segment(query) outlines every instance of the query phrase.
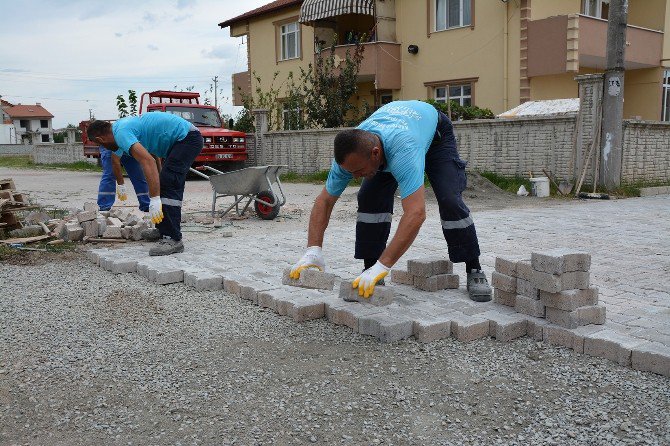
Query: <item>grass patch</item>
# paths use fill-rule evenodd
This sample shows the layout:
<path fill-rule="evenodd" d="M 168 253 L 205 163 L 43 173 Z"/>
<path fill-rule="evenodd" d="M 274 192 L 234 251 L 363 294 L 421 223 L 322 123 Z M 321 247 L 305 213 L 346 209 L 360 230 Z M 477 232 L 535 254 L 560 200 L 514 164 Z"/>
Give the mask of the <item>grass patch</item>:
<path fill-rule="evenodd" d="M 512 193 L 516 193 L 522 184 L 530 194 L 531 188 L 531 183 L 528 179 L 521 177 L 517 176 L 513 177 L 507 177 L 491 172 L 479 172 L 481 176 L 487 179 L 501 189 Z"/>
<path fill-rule="evenodd" d="M 44 169 L 46 170 L 55 169 L 78 171 L 84 171 L 101 172 L 102 168 L 96 164 L 92 164 L 86 161 L 80 161 L 73 163 L 60 163 L 47 165 L 34 163 L 29 155 L 20 155 L 18 156 L 4 156 L 0 157 L 0 167 L 17 168 Z"/>

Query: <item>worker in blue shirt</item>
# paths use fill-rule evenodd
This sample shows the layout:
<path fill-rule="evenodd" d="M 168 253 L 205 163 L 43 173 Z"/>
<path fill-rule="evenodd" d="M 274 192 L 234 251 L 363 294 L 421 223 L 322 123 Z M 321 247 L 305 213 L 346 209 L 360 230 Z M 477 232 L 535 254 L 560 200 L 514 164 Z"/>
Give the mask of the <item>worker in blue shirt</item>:
<path fill-rule="evenodd" d="M 100 158 L 103 171 L 99 186 L 97 203 L 101 211 L 108 211 L 113 205 L 115 201 L 115 195 L 122 201 L 126 201 L 127 197 L 127 191 L 122 172 L 114 172 L 112 160 L 112 152 L 102 146 L 99 146 Z M 139 204 L 140 211 L 144 212 L 148 212 L 149 208 L 149 189 L 141 167 L 137 161 L 131 156 L 125 155 L 120 158 L 120 163 L 126 171 L 134 188 Z"/>
<path fill-rule="evenodd" d="M 89 139 L 113 151 L 112 160 L 114 168 L 120 170 L 121 158 L 125 155 L 131 155 L 141 167 L 149 187 L 149 216 L 162 237 L 158 245 L 150 248 L 149 255 L 167 255 L 184 251 L 181 230 L 181 210 L 186 177 L 192 164 L 203 148 L 203 139 L 199 131 L 193 124 L 174 114 L 159 112 L 150 112 L 137 117 L 126 117 L 112 123 L 105 121 L 93 121 L 87 128 Z"/>
<path fill-rule="evenodd" d="M 452 124 L 448 117 L 429 104 L 419 101 L 396 101 L 383 106 L 356 128 L 342 131 L 336 137 L 334 143 L 334 159 L 324 188 L 316 199 L 310 216 L 307 251 L 291 270 L 291 278 L 299 278 L 301 271 L 307 268 L 325 269 L 325 261 L 321 249 L 326 228 L 335 203 L 352 178 L 364 178 L 358 194 L 358 214 L 356 227 L 355 258 L 364 260 L 364 271 L 351 283 L 361 296 L 368 297 L 373 294 L 375 285 L 382 281 L 391 268 L 413 243 L 426 217 L 424 181 L 424 171 L 428 177 L 438 202 L 443 234 L 447 243 L 449 258 L 453 263 L 464 262 L 466 266 L 468 291 L 471 299 L 480 302 L 491 300 L 491 289 L 479 262 L 480 250 L 473 220 L 469 210 L 461 198 L 466 185 L 465 162 L 460 159 Z M 398 187 L 404 212 L 394 236 L 388 246 L 395 193 Z"/>

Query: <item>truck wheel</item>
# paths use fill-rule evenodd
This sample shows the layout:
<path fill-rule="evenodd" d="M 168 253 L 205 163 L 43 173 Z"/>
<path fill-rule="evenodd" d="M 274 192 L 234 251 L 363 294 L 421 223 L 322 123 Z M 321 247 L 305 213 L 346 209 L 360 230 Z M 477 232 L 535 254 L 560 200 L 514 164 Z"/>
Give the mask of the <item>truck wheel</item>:
<path fill-rule="evenodd" d="M 266 220 L 272 220 L 278 216 L 280 208 L 278 204 L 276 206 L 272 207 L 256 201 L 254 203 L 255 210 L 259 218 Z M 275 196 L 271 191 L 267 190 L 261 192 L 256 195 L 257 198 L 267 202 L 271 202 L 275 201 Z"/>

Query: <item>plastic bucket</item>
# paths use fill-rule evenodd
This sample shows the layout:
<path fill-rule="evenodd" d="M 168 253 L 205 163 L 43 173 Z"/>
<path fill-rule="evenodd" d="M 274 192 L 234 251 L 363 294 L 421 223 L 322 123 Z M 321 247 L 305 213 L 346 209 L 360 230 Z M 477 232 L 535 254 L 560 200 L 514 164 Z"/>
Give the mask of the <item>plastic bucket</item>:
<path fill-rule="evenodd" d="M 530 179 L 532 190 L 532 195 L 539 197 L 548 197 L 550 194 L 549 178 L 545 177 L 536 177 Z"/>

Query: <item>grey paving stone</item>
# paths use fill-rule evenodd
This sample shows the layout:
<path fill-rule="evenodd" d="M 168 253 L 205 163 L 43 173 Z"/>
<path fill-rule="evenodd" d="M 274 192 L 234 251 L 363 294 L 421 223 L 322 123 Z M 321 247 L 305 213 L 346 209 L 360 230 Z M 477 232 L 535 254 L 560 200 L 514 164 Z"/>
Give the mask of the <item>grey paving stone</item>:
<path fill-rule="evenodd" d="M 537 341 L 544 341 L 544 331 L 550 324 L 546 319 L 526 316 L 527 326 L 527 335 L 533 339 Z"/>
<path fill-rule="evenodd" d="M 510 276 L 505 275 L 494 271 L 492 274 L 492 284 L 491 284 L 494 289 L 499 289 L 511 293 L 516 291 L 517 282 L 517 278 Z"/>
<path fill-rule="evenodd" d="M 223 287 L 224 291 L 236 296 L 241 297 L 241 290 L 240 283 L 243 279 L 236 275 L 228 275 L 223 278 Z"/>
<path fill-rule="evenodd" d="M 206 291 L 219 290 L 223 289 L 223 279 L 221 275 L 218 275 L 207 272 L 188 272 L 184 271 L 184 284 L 194 288 L 198 291 Z"/>
<path fill-rule="evenodd" d="M 521 295 L 534 299 L 539 299 L 540 290 L 533 286 L 531 282 L 524 279 L 517 278 L 516 294 Z"/>
<path fill-rule="evenodd" d="M 334 274 L 322 272 L 314 269 L 306 269 L 301 272 L 299 279 L 292 279 L 289 275 L 292 267 L 288 267 L 283 271 L 282 284 L 298 287 L 314 289 L 333 290 L 336 276 Z"/>
<path fill-rule="evenodd" d="M 181 269 L 149 269 L 149 279 L 159 285 L 165 285 L 167 284 L 183 282 L 184 275 L 184 271 Z"/>
<path fill-rule="evenodd" d="M 431 342 L 441 339 L 445 339 L 449 337 L 451 333 L 451 318 L 448 313 L 442 313 L 444 314 L 414 316 L 412 317 L 413 323 L 413 336 L 420 342 Z"/>
<path fill-rule="evenodd" d="M 412 259 L 407 261 L 407 271 L 414 276 L 427 277 L 440 274 L 449 274 L 453 273 L 453 263 L 446 259 L 435 257 L 427 257 L 429 258 Z"/>
<path fill-rule="evenodd" d="M 413 321 L 409 319 L 385 313 L 377 313 L 366 316 L 360 317 L 358 327 L 358 331 L 360 334 L 373 336 L 385 343 L 392 342 L 407 338 L 413 335 Z"/>
<path fill-rule="evenodd" d="M 483 318 L 476 316 L 469 316 L 464 314 L 460 315 L 455 314 L 452 320 L 451 331 L 454 338 L 462 342 L 469 342 L 489 336 L 490 323 L 488 319 Z"/>
<path fill-rule="evenodd" d="M 540 291 L 540 300 L 548 307 L 566 311 L 573 311 L 579 307 L 596 305 L 598 302 L 598 287 L 589 287 L 591 288 L 581 290 L 579 289 L 566 290 L 556 293 L 551 293 L 544 291 Z"/>
<path fill-rule="evenodd" d="M 391 287 L 383 286 L 375 286 L 373 293 L 370 297 L 366 298 L 358 295 L 358 288 L 353 288 L 350 282 L 346 281 L 341 281 L 339 292 L 339 297 L 345 301 L 365 303 L 376 306 L 386 306 L 391 304 L 394 300 L 394 292 Z"/>
<path fill-rule="evenodd" d="M 533 270 L 531 283 L 535 287 L 541 290 L 552 293 L 557 293 L 561 291 L 573 289 L 588 289 L 590 285 L 590 273 L 581 271 L 570 272 L 558 275 Z"/>
<path fill-rule="evenodd" d="M 498 289 L 494 289 L 493 301 L 496 303 L 507 306 L 513 307 L 515 306 L 516 294 L 515 292 L 508 292 Z"/>
<path fill-rule="evenodd" d="M 110 226 L 108 225 L 104 231 L 102 235 L 102 237 L 107 238 L 122 238 L 122 234 L 121 229 L 123 229 L 119 226 Z"/>
<path fill-rule="evenodd" d="M 354 302 L 348 302 L 340 301 L 343 303 L 339 306 L 331 305 L 327 305 L 326 312 L 326 316 L 329 321 L 337 325 L 343 325 L 352 329 L 353 331 L 358 332 L 359 326 L 359 321 L 360 317 L 369 315 L 381 312 L 381 308 L 377 307 L 364 306 Z"/>
<path fill-rule="evenodd" d="M 545 318 L 545 306 L 543 302 L 539 300 L 522 295 L 517 295 L 515 298 L 515 310 L 522 314 L 536 317 L 541 318 Z"/>
<path fill-rule="evenodd" d="M 299 296 L 298 296 L 289 303 L 287 314 L 296 322 L 301 322 L 309 320 L 319 319 L 325 317 L 325 307 L 324 302 L 317 299 L 311 299 Z"/>
<path fill-rule="evenodd" d="M 77 215 L 77 219 L 79 223 L 81 223 L 87 221 L 95 220 L 97 216 L 97 212 L 93 211 L 82 211 L 84 212 L 79 212 Z"/>
<path fill-rule="evenodd" d="M 489 328 L 489 335 L 502 342 L 508 342 L 512 340 L 527 335 L 527 320 L 520 315 L 512 315 L 504 314 L 494 310 L 478 315 L 479 317 L 488 319 L 490 321 Z"/>
<path fill-rule="evenodd" d="M 495 262 L 495 271 L 507 276 L 517 277 L 517 266 L 518 262 L 525 259 L 518 256 L 512 257 L 496 257 Z"/>
<path fill-rule="evenodd" d="M 407 270 L 399 269 L 392 269 L 391 274 L 391 278 L 392 282 L 400 284 L 410 285 L 414 285 L 414 275 L 410 274 Z"/>
<path fill-rule="evenodd" d="M 546 307 L 546 319 L 552 323 L 567 328 L 575 328 L 586 325 L 593 324 L 601 325 L 605 323 L 606 315 L 606 308 L 602 305 L 597 305 L 593 306 L 589 306 L 579 307 L 573 311 L 565 311 L 549 307 Z"/>
<path fill-rule="evenodd" d="M 591 255 L 585 252 L 572 250 L 568 248 L 557 248 L 531 253 L 531 265 L 534 270 L 558 275 L 570 272 L 580 271 L 585 272 L 590 270 L 591 262 Z"/>
<path fill-rule="evenodd" d="M 277 303 L 275 299 L 274 295 L 276 291 L 263 291 L 258 293 L 258 305 L 262 308 L 268 308 L 276 312 L 277 310 Z"/>
<path fill-rule="evenodd" d="M 600 330 L 584 338 L 584 353 L 591 356 L 601 357 L 618 363 L 624 366 L 631 367 L 631 356 L 633 350 L 640 350 L 642 346 L 649 342 L 631 336 L 627 334 L 615 332 L 611 330 Z"/>
<path fill-rule="evenodd" d="M 520 278 L 524 280 L 531 281 L 533 274 L 533 269 L 530 260 L 521 260 L 517 262 L 516 272 L 517 270 L 517 278 Z"/>
<path fill-rule="evenodd" d="M 86 221 L 81 223 L 81 227 L 83 228 L 84 232 L 84 236 L 93 237 L 98 237 L 98 226 L 97 221 L 93 220 L 89 221 Z"/>
<path fill-rule="evenodd" d="M 631 364 L 634 369 L 638 370 L 651 372 L 665 376 L 670 377 L 670 346 L 654 342 L 650 342 L 636 345 L 631 352 Z"/>
<path fill-rule="evenodd" d="M 459 288 L 460 277 L 456 274 L 439 274 L 428 277 L 416 276 L 414 278 L 414 286 L 419 289 L 425 291 L 433 292 L 446 289 L 455 289 Z"/>
<path fill-rule="evenodd" d="M 248 285 L 240 284 L 240 296 L 242 299 L 251 301 L 258 304 L 258 294 L 255 287 L 252 285 Z"/>
<path fill-rule="evenodd" d="M 594 333 L 605 330 L 602 326 L 597 326 L 595 325 L 579 327 L 575 329 L 570 329 L 550 324 L 543 327 L 544 341 L 550 344 L 561 346 L 572 349 L 576 352 L 581 354 L 584 353 L 584 339 Z"/>
<path fill-rule="evenodd" d="M 64 238 L 68 241 L 79 241 L 83 239 L 84 233 L 84 229 L 80 227 L 78 223 L 70 223 L 65 225 L 65 231 L 66 237 Z"/>
<path fill-rule="evenodd" d="M 121 259 L 119 260 L 112 261 L 111 268 L 111 272 L 116 274 L 129 273 L 133 273 L 137 271 L 137 260 L 132 260 Z"/>

